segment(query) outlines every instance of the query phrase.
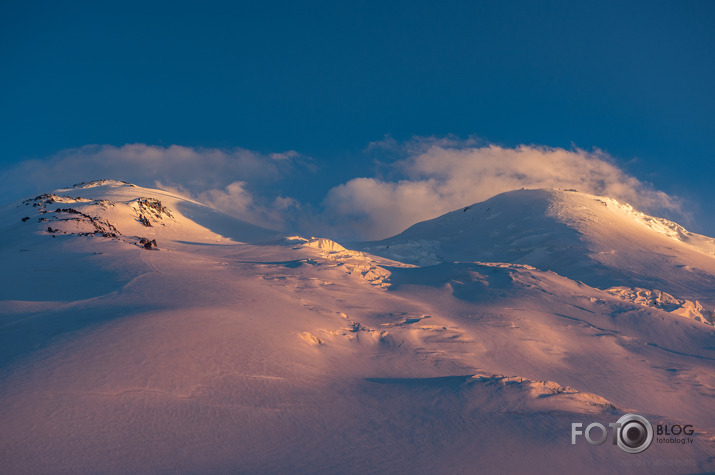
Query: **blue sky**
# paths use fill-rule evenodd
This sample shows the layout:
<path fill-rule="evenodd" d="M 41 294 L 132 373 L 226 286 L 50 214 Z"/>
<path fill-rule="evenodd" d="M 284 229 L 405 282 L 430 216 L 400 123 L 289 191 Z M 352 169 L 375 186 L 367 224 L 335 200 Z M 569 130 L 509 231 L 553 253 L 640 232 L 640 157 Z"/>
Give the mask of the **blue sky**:
<path fill-rule="evenodd" d="M 0 169 L 8 180 L 32 160 L 36 176 L 44 165 L 90 143 L 118 147 L 134 143 L 167 150 L 172 145 L 225 152 L 229 158 L 238 148 L 270 161 L 270 154 L 295 151 L 298 157 L 289 170 L 267 180 L 238 172 L 230 181 L 207 177 L 203 189 L 146 172 L 147 179 L 184 187 L 198 196 L 238 181 L 267 210 L 274 197 L 290 198 L 314 215 L 324 213 L 325 200 L 334 188 L 363 176 L 394 183 L 411 179 L 409 172 L 389 165 L 408 156 L 416 137 L 452 138 L 457 147 L 496 144 L 507 149 L 523 144 L 592 152 L 596 147 L 626 174 L 682 200 L 694 220 L 689 226 L 714 236 L 712 193 L 715 174 L 715 92 L 715 3 L 686 1 L 600 2 L 420 2 L 27 2 L 4 1 L 0 7 L 0 132 L 3 146 Z M 31 184 L 14 183 L 11 192 L 34 191 Z M 99 153 L 92 161 L 110 160 Z M 392 146 L 370 146 L 375 141 Z"/>

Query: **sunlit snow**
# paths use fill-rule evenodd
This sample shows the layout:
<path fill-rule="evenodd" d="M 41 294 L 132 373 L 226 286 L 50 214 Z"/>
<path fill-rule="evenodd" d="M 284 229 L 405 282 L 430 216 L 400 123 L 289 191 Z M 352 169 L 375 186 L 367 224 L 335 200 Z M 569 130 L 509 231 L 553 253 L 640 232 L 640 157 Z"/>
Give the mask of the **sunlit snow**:
<path fill-rule="evenodd" d="M 105 179 L 14 202 L 1 211 L 0 258 L 3 267 L 0 294 L 0 471 L 4 473 L 126 473 L 149 472 L 232 473 L 415 473 L 591 472 L 673 472 L 673 466 L 633 465 L 632 460 L 691 460 L 685 472 L 713 471 L 715 371 L 715 241 L 611 199 L 565 190 L 515 190 L 417 225 L 385 241 L 348 244 L 311 236 L 288 236 L 228 217 L 209 207 L 172 193 Z M 570 444 L 572 421 L 611 423 L 626 411 L 642 414 L 654 423 L 694 424 L 696 444 L 685 445 L 655 444 L 642 454 L 630 455 L 611 445 Z"/>

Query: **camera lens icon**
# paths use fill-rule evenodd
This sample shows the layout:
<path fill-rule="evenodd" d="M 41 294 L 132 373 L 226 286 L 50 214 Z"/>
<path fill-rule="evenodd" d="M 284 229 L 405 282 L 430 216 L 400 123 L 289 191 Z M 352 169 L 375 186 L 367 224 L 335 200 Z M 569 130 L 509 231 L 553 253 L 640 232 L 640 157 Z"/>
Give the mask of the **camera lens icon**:
<path fill-rule="evenodd" d="M 623 450 L 628 453 L 635 454 L 645 451 L 651 444 L 653 440 L 653 430 L 651 425 L 647 419 L 641 415 L 628 413 L 617 420 L 618 425 L 617 434 L 617 445 Z"/>

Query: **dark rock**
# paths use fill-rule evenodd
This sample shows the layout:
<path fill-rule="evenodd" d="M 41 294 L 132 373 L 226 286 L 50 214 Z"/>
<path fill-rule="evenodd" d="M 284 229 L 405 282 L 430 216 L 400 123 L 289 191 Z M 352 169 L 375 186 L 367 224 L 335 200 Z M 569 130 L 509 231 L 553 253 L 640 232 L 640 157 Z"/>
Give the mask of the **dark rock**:
<path fill-rule="evenodd" d="M 53 211 L 56 213 L 58 213 L 62 212 L 72 214 L 76 214 L 81 215 L 87 218 L 91 218 L 89 216 L 73 208 L 59 208 Z"/>
<path fill-rule="evenodd" d="M 163 206 L 160 200 L 153 198 L 138 198 L 137 201 L 140 209 L 148 214 L 153 214 L 159 219 L 161 219 L 163 214 L 169 217 L 173 217 L 171 213 L 165 206 Z"/>
<path fill-rule="evenodd" d="M 140 238 L 139 243 L 141 245 L 147 250 L 153 250 L 151 249 L 156 248 L 158 249 L 158 244 L 157 246 L 156 240 L 151 240 L 151 241 L 146 238 Z"/>

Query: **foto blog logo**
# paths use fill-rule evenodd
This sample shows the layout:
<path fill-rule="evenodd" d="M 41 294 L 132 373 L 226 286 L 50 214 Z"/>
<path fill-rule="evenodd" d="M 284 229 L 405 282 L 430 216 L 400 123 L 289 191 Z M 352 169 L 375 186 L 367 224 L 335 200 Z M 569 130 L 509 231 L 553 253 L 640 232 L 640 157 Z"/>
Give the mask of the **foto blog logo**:
<path fill-rule="evenodd" d="M 628 413 L 619 418 L 617 422 L 608 424 L 611 434 L 612 445 L 618 445 L 619 448 L 628 453 L 635 454 L 645 451 L 652 444 L 654 432 L 653 428 L 649 421 L 643 416 L 636 414 Z M 604 425 L 597 422 L 591 423 L 584 428 L 582 423 L 572 423 L 571 438 L 572 445 L 576 445 L 578 436 L 583 436 L 590 445 L 601 445 L 608 439 L 609 431 Z"/>

